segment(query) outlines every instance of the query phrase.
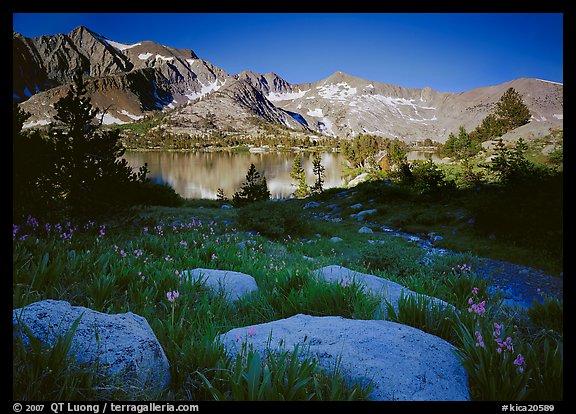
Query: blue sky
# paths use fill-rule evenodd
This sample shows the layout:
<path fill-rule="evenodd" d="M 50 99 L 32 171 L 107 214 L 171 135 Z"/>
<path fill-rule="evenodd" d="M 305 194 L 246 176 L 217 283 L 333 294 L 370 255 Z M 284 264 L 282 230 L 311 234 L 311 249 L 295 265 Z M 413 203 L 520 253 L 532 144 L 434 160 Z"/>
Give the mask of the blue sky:
<path fill-rule="evenodd" d="M 83 25 L 111 40 L 126 43 L 150 40 L 169 46 L 193 50 L 198 56 L 232 74 L 248 69 L 260 73 L 275 72 L 290 83 L 314 82 L 323 79 L 338 70 L 366 79 L 408 87 L 422 88 L 428 86 L 437 91 L 460 92 L 478 87 L 495 85 L 521 77 L 533 77 L 563 83 L 563 14 L 557 13 L 258 13 L 14 13 L 13 29 L 30 38 L 45 34 L 67 33 L 79 25 Z"/>

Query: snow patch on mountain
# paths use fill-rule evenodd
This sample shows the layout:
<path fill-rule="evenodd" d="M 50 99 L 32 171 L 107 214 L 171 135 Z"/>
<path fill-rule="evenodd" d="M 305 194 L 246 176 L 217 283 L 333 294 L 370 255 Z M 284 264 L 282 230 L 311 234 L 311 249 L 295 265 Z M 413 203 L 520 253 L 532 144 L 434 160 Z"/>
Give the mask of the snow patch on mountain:
<path fill-rule="evenodd" d="M 194 91 L 190 91 L 183 95 L 188 98 L 189 102 L 202 97 L 212 92 L 217 91 L 226 84 L 226 78 L 223 82 L 218 79 L 213 80 L 215 81 L 206 84 L 199 82 L 201 89 L 199 92 Z"/>
<path fill-rule="evenodd" d="M 130 123 L 119 119 L 108 113 L 100 113 L 97 115 L 97 119 L 102 119 L 102 124 L 107 125 L 111 125 L 115 124 L 120 125 Z"/>
<path fill-rule="evenodd" d="M 25 129 L 33 127 L 40 126 L 48 125 L 50 122 L 50 121 L 42 119 L 39 120 L 27 122 L 23 124 L 22 128 Z"/>
<path fill-rule="evenodd" d="M 134 120 L 138 120 L 144 118 L 144 116 L 142 115 L 138 116 L 130 113 L 124 109 L 119 112 L 120 113 L 124 115 L 125 115 Z"/>
<path fill-rule="evenodd" d="M 278 101 L 293 100 L 301 98 L 310 90 L 301 91 L 300 89 L 296 92 L 287 92 L 281 93 L 273 92 L 269 93 L 266 97 L 270 102 Z"/>
<path fill-rule="evenodd" d="M 563 83 L 557 82 L 547 80 L 539 79 L 535 79 L 543 82 L 545 82 L 553 84 L 562 85 L 563 87 Z"/>
<path fill-rule="evenodd" d="M 319 121 L 317 122 L 318 130 L 323 133 L 332 136 L 336 136 L 336 135 L 333 130 L 333 124 L 331 120 L 325 117 L 324 117 Z"/>
<path fill-rule="evenodd" d="M 161 59 L 165 61 L 171 61 L 175 58 L 173 57 L 167 57 L 157 54 L 156 54 L 155 58 L 156 60 Z"/>
<path fill-rule="evenodd" d="M 109 40 L 106 40 L 108 44 L 109 44 L 117 49 L 122 51 L 128 49 L 141 45 L 141 43 L 129 44 L 124 44 Z"/>
<path fill-rule="evenodd" d="M 314 117 L 323 117 L 323 112 L 321 108 L 316 108 L 313 110 L 309 110 L 307 113 L 307 115 Z"/>
<path fill-rule="evenodd" d="M 324 98 L 329 100 L 344 101 L 357 93 L 357 88 L 352 87 L 347 82 L 341 82 L 337 84 L 330 84 L 319 86 L 317 87 L 319 95 Z"/>

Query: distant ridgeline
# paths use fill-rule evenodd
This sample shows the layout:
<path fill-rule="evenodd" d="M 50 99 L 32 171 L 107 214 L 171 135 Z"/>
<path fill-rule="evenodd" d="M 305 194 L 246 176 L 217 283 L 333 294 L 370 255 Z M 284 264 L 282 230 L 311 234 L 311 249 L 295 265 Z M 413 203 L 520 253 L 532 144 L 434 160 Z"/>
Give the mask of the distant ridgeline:
<path fill-rule="evenodd" d="M 309 139 L 316 141 L 331 138 L 344 139 L 366 133 L 410 143 L 430 141 L 443 143 L 461 127 L 470 132 L 472 140 L 481 142 L 491 135 L 506 134 L 512 127 L 527 138 L 547 135 L 551 129 L 563 129 L 563 84 L 531 78 L 523 78 L 459 93 L 438 92 L 428 88 L 407 88 L 358 78 L 339 71 L 325 79 L 308 83 L 290 84 L 274 73 L 261 74 L 245 71 L 231 75 L 197 56 L 192 50 L 178 49 L 148 41 L 126 44 L 113 41 L 80 25 L 69 33 L 28 38 L 13 32 L 13 100 L 32 116 L 25 121 L 24 128 L 41 127 L 53 121 L 55 114 L 54 103 L 66 94 L 75 71 L 80 69 L 87 79 L 87 90 L 103 124 L 123 126 L 123 135 L 142 136 L 171 134 L 175 137 L 194 137 L 200 141 L 204 137 L 224 137 L 234 143 L 272 134 L 285 136 L 288 144 L 290 139 Z M 528 111 L 516 114 L 507 105 L 520 98 Z M 144 139 L 133 143 L 145 148 L 149 143 Z"/>

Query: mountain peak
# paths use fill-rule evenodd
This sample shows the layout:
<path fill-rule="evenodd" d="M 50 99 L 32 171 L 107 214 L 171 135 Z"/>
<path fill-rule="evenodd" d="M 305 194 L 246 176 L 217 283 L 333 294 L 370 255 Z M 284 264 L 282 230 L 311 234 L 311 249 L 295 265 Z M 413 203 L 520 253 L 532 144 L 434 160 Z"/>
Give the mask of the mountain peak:
<path fill-rule="evenodd" d="M 97 33 L 82 25 L 79 25 L 68 33 L 69 36 L 76 35 L 82 35 L 86 33 L 102 38 L 106 38 L 104 36 Z"/>
<path fill-rule="evenodd" d="M 369 82 L 368 80 L 349 74 L 339 70 L 337 70 L 328 77 L 322 81 L 326 83 L 352 82 L 356 81 Z"/>
<path fill-rule="evenodd" d="M 68 33 L 67 36 L 71 39 L 86 39 L 92 38 L 106 45 L 108 44 L 108 39 L 104 36 L 93 31 L 84 26 L 80 25 Z"/>

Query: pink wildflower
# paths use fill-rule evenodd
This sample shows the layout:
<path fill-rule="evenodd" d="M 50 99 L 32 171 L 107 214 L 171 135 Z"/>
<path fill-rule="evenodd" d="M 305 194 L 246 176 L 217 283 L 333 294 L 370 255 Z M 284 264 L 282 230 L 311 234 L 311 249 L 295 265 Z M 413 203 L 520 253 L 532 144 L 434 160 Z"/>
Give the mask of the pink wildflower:
<path fill-rule="evenodd" d="M 247 330 L 248 337 L 249 336 L 254 336 L 256 332 L 256 329 L 253 327 L 249 327 Z"/>
<path fill-rule="evenodd" d="M 179 292 L 177 291 L 168 291 L 167 294 L 167 299 L 172 303 L 176 302 L 175 301 L 179 296 Z"/>

